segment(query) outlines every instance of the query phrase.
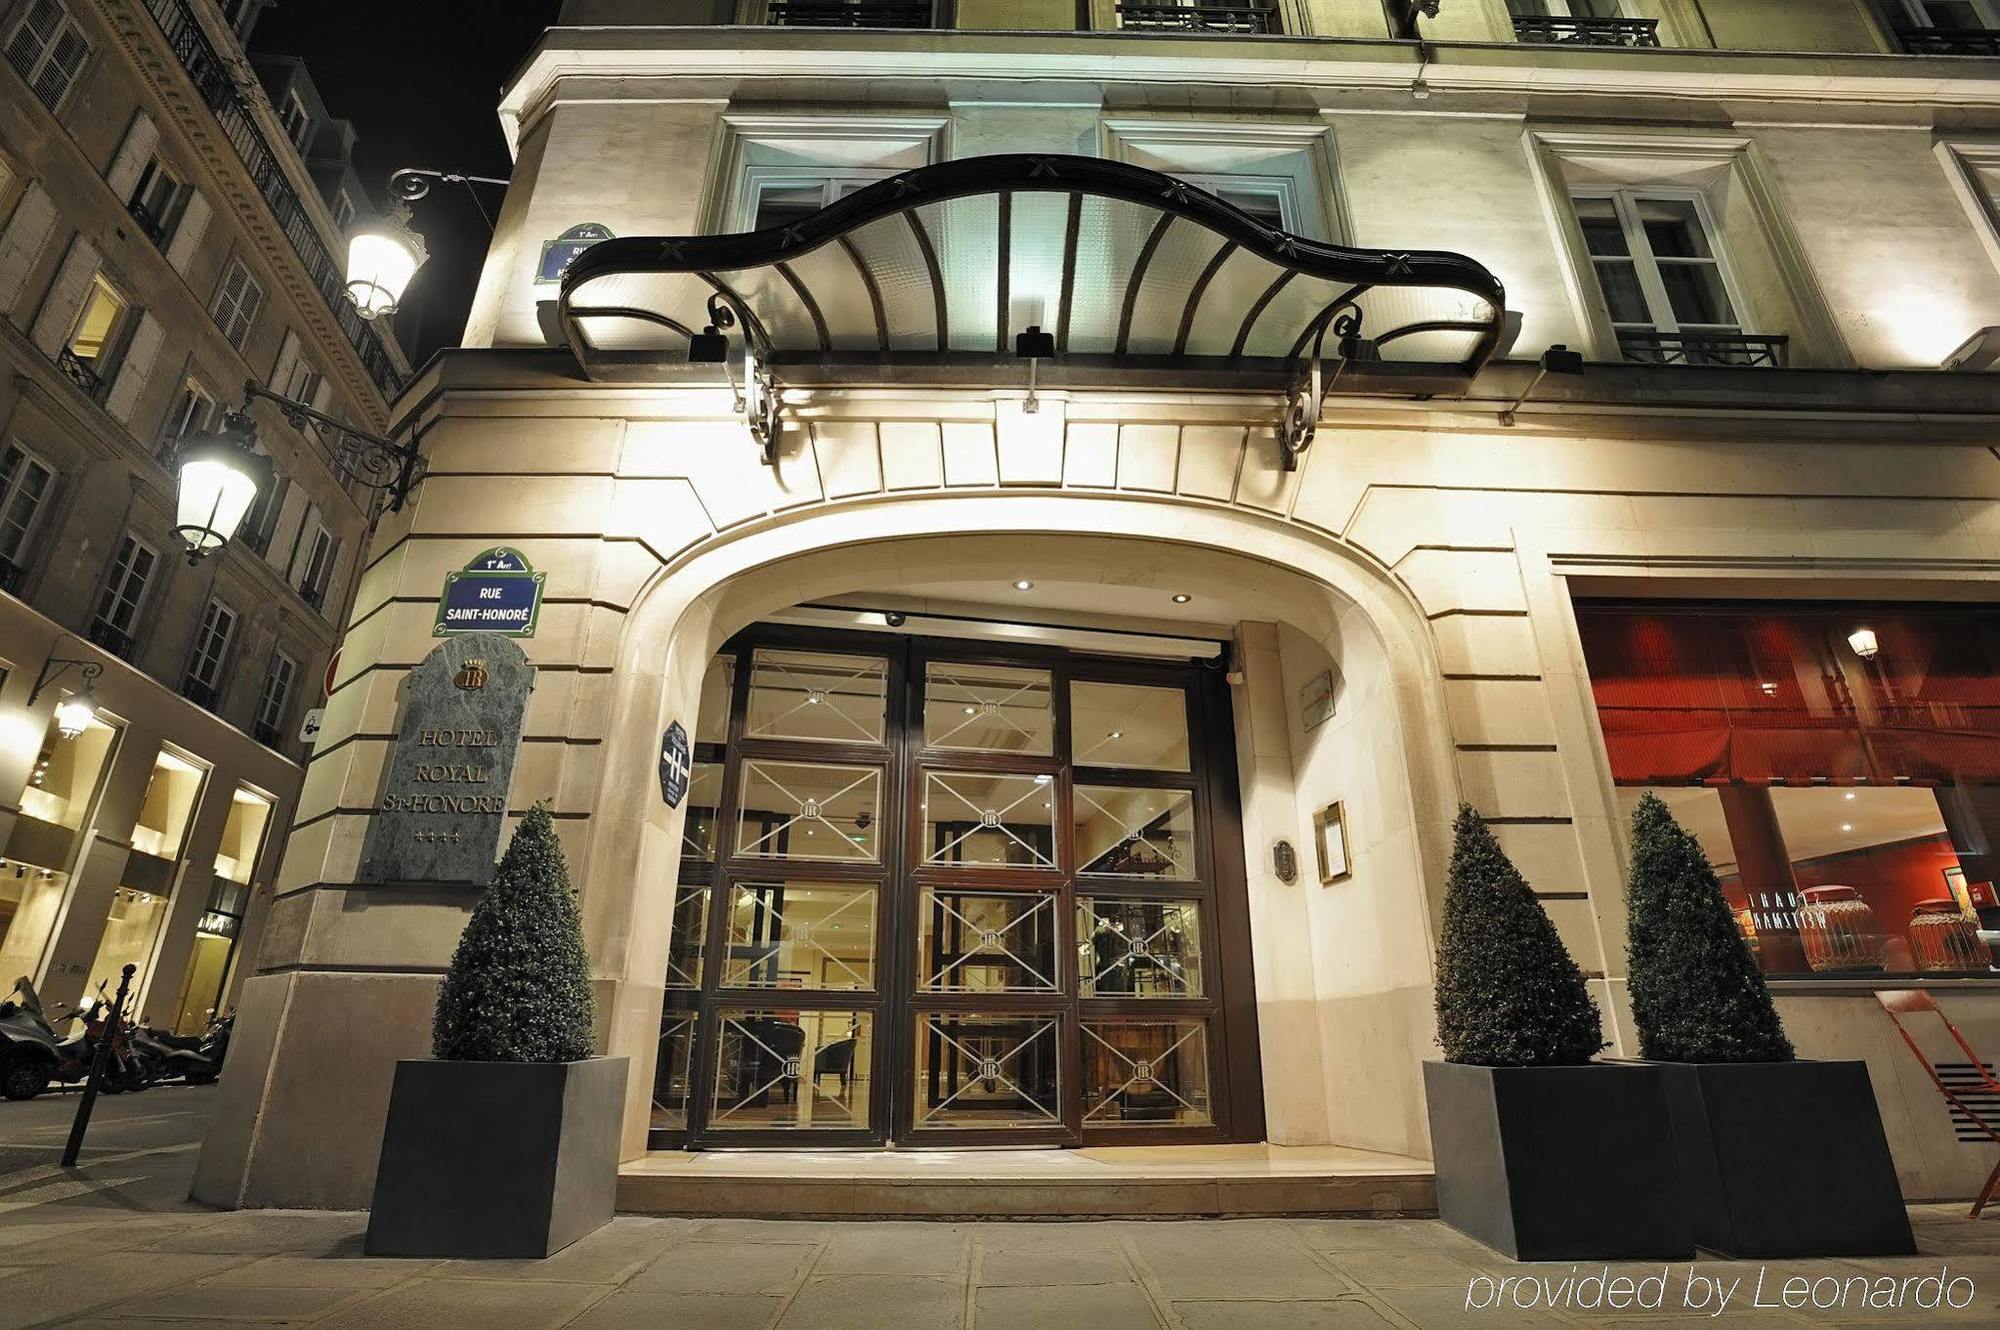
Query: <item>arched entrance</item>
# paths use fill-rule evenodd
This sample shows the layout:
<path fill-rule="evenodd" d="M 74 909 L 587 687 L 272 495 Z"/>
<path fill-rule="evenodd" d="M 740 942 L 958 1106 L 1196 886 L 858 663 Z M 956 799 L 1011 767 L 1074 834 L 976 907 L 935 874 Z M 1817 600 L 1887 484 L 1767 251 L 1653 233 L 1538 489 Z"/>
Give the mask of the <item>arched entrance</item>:
<path fill-rule="evenodd" d="M 1424 630 L 1395 583 L 1335 546 L 1235 512 L 1082 496 L 1018 495 L 898 501 L 777 518 L 709 547 L 658 579 L 635 612 L 621 658 L 613 763 L 649 771 L 658 754 L 640 737 L 678 718 L 694 730 L 710 659 L 733 638 L 736 669 L 755 671 L 757 651 L 881 659 L 882 742 L 855 736 L 893 797 L 870 808 L 864 838 L 894 837 L 895 856 L 803 879 L 821 898 L 807 913 L 874 911 L 869 988 L 783 988 L 798 942 L 756 921 L 776 904 L 772 868 L 743 819 L 749 782 L 770 792 L 769 765 L 839 765 L 799 736 L 754 735 L 720 778 L 714 806 L 720 870 L 683 872 L 689 825 L 642 786 L 608 788 L 593 831 L 594 882 L 607 862 L 631 863 L 630 894 L 586 892 L 586 917 L 611 990 L 612 1049 L 635 1059 L 626 1151 L 678 1142 L 749 1143 L 796 1131 L 816 1073 L 843 1140 L 921 1139 L 927 1110 L 973 1079 L 1005 1093 L 973 1095 L 1014 1115 L 945 1129 L 956 1143 L 989 1129 L 1070 1144 L 1086 1139 L 1090 1076 L 1079 1053 L 1094 998 L 1112 1015 L 1116 1000 L 1083 991 L 1085 868 L 1075 841 L 1075 790 L 1158 785 L 1158 776 L 1096 770 L 1076 759 L 1074 720 L 1058 721 L 1055 692 L 1134 668 L 1106 660 L 1037 660 L 921 643 L 805 643 L 754 625 L 791 606 L 918 584 L 1097 586 L 1114 605 L 1179 591 L 1230 626 L 1234 686 L 1185 664 L 1179 684 L 1204 759 L 1177 778 L 1198 795 L 1208 866 L 1175 895 L 1214 913 L 1214 966 L 1202 997 L 1158 1020 L 1201 1015 L 1209 1076 L 1207 1111 L 1135 1131 L 1183 1131 L 1426 1152 L 1415 1071 L 1426 1050 L 1430 919 L 1425 866 L 1442 848 L 1443 815 L 1423 826 L 1416 810 L 1448 808 L 1449 769 Z M 997 922 L 1049 889 L 1049 954 L 1068 975 L 1044 994 L 924 992 L 919 955 L 943 887 L 955 887 Z M 927 671 L 972 659 L 987 668 L 1049 674 L 1050 752 L 967 758 L 924 740 Z M 933 776 L 976 769 L 995 791 L 1004 778 L 1051 777 L 1049 840 L 1056 862 L 955 866 L 923 861 L 956 833 L 922 810 Z M 1340 677 L 1335 724 L 1294 755 L 1281 656 L 1288 653 Z M 1314 802 L 1331 787 L 1349 803 L 1355 880 L 1338 894 L 1320 889 L 1309 851 Z M 1037 1108 L 997 1063 L 1037 1036 L 1052 1041 L 1055 1079 L 1073 1078 Z M 923 1023 L 925 1011 L 1013 1019 L 1019 1027 L 985 1027 L 998 1053 Z M 769 718 L 752 719 L 749 674 L 731 680 L 728 734 L 741 741 Z M 1282 838 L 1307 854 L 1304 879 L 1286 885 L 1272 871 L 1271 843 Z M 865 1115 L 838 1086 L 866 1049 L 875 1072 Z M 1233 986 L 1219 964 L 1225 920 L 1241 919 L 1243 978 Z M 702 912 L 698 958 L 666 923 Z M 1213 813 L 1229 803 L 1242 808 L 1241 829 L 1215 835 Z M 767 968 L 754 985 L 716 983 L 732 964 L 739 981 L 757 956 Z M 1033 855 L 992 825 L 973 831 L 1019 857 Z M 831 818 L 814 833 L 853 835 L 855 807 Z M 740 1137 L 714 1122 L 718 1113 L 750 1119 Z M 1223 1008 L 1243 1004 L 1234 1049 Z M 797 798 L 778 825 L 802 835 Z M 686 1138 L 672 1114 L 698 1099 Z M 1024 1012 L 1059 1010 L 1054 1022 L 1019 1023 Z M 662 1106 L 649 1093 L 656 1083 L 681 1089 Z M 658 1076 L 661 1052 L 687 1069 Z M 1180 540 L 1157 535 L 1170 511 Z"/>

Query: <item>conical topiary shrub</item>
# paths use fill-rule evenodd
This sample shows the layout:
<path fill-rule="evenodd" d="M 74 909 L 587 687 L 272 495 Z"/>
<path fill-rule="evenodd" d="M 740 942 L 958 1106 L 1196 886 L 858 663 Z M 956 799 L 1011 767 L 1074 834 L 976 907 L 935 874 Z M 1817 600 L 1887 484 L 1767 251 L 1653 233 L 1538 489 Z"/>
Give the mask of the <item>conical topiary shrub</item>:
<path fill-rule="evenodd" d="M 1664 802 L 1650 792 L 1642 797 L 1633 814 L 1630 870 L 1627 884 L 1629 989 L 1642 1058 L 1676 1062 L 1785 1062 L 1795 1057 L 1755 958 L 1744 939 L 1715 873 L 1698 840 L 1678 824 Z"/>
<path fill-rule="evenodd" d="M 1438 1039 L 1449 1062 L 1498 1067 L 1573 1065 L 1588 1062 L 1603 1045 L 1599 1012 L 1582 975 L 1525 879 L 1508 859 L 1475 809 L 1461 804 L 1455 826 L 1455 842 L 1447 883 L 1436 983 Z"/>
<path fill-rule="evenodd" d="M 477 903 L 461 937 L 440 990 L 433 1023 L 433 1055 L 440 1060 L 539 1063 L 575 1062 L 591 1057 L 594 1006 L 579 913 L 561 849 L 546 808 L 537 803 L 520 822 L 488 888 Z"/>

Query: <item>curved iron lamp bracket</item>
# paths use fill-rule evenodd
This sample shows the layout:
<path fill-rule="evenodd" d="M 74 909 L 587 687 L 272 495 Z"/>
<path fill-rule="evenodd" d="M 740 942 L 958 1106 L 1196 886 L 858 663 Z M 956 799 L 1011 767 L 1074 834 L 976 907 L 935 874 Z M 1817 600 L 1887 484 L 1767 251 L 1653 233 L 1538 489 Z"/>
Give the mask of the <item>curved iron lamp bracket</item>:
<path fill-rule="evenodd" d="M 75 639 L 73 634 L 63 633 L 53 642 L 24 705 L 32 707 L 43 691 L 63 678 L 71 667 L 76 667 L 85 689 L 102 674 L 102 666 L 98 663 L 80 658 L 59 657 L 55 653 L 65 639 Z"/>
<path fill-rule="evenodd" d="M 248 422 L 248 411 L 252 399 L 273 402 L 286 422 L 302 433 L 311 432 L 327 449 L 335 467 L 366 487 L 386 493 L 386 511 L 400 511 L 413 485 L 422 478 L 424 467 L 414 439 L 403 444 L 360 429 L 298 401 L 269 390 L 253 380 L 245 380 L 242 406 L 230 414 Z"/>

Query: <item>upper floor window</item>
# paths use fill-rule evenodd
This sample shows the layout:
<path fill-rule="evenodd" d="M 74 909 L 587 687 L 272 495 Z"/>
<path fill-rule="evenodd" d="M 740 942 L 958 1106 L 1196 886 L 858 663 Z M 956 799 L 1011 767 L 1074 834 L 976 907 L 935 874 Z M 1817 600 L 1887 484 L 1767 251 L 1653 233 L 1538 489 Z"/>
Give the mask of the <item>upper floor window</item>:
<path fill-rule="evenodd" d="M 232 258 L 224 273 L 211 310 L 216 322 L 231 343 L 241 349 L 260 311 L 264 298 L 263 289 L 251 275 L 240 258 Z"/>
<path fill-rule="evenodd" d="M 298 401 L 310 404 L 323 379 L 322 374 L 300 355 L 293 362 L 285 381 L 278 389 L 282 394 Z"/>
<path fill-rule="evenodd" d="M 287 90 L 281 107 L 279 116 L 284 133 L 296 148 L 303 152 L 309 143 L 312 129 L 312 118 L 296 90 Z"/>
<path fill-rule="evenodd" d="M 53 488 L 54 472 L 50 466 L 18 444 L 8 443 L 0 457 L 0 590 L 18 591 L 40 515 Z"/>
<path fill-rule="evenodd" d="M 1179 178 L 1232 204 L 1266 226 L 1286 232 L 1296 232 L 1300 225 L 1294 194 L 1293 181 L 1288 177 L 1267 177 L 1229 174 L 1200 174 L 1176 173 Z"/>
<path fill-rule="evenodd" d="M 1658 47 L 1658 19 L 1629 17 L 1623 0 L 1508 0 L 1517 39 L 1524 42 L 1608 46 Z"/>
<path fill-rule="evenodd" d="M 1282 30 L 1276 6 L 1270 3 L 1248 3 L 1228 4 L 1204 3 L 1199 0 L 1167 0 L 1149 3 L 1121 0 L 1116 6 L 1120 28 L 1135 30 L 1182 31 L 1246 34 L 1275 34 Z"/>
<path fill-rule="evenodd" d="M 178 223 L 190 191 L 190 187 L 175 178 L 157 154 L 148 162 L 128 203 L 129 212 L 155 245 L 164 245 Z"/>
<path fill-rule="evenodd" d="M 904 28 L 930 28 L 938 25 L 934 0 L 768 0 L 766 21 L 773 25 L 804 27 Z"/>
<path fill-rule="evenodd" d="M 1905 51 L 1918 54 L 2000 55 L 2000 0 L 1888 0 L 1888 18 Z"/>
<path fill-rule="evenodd" d="M 182 437 L 211 428 L 218 416 L 218 403 L 197 380 L 190 378 L 185 380 L 163 425 L 161 440 L 161 452 L 163 456 L 170 453 Z"/>
<path fill-rule="evenodd" d="M 348 192 L 343 188 L 336 192 L 333 208 L 333 214 L 337 229 L 345 233 L 354 221 L 357 210 Z"/>
<path fill-rule="evenodd" d="M 56 109 L 77 80 L 91 52 L 91 46 L 61 0 L 31 0 L 6 42 L 6 58 L 47 108 Z"/>
<path fill-rule="evenodd" d="M 87 393 L 97 394 L 110 377 L 114 358 L 120 347 L 131 311 L 129 302 L 101 272 L 94 277 L 70 333 L 58 355 L 63 368 L 72 380 Z"/>
<path fill-rule="evenodd" d="M 274 651 L 269 669 L 263 683 L 253 724 L 253 734 L 260 742 L 274 746 L 282 742 L 284 721 L 298 671 L 297 663 L 282 651 Z"/>
<path fill-rule="evenodd" d="M 116 655 L 129 658 L 134 645 L 133 639 L 150 585 L 158 565 L 158 552 L 129 532 L 123 536 L 107 571 L 89 631 L 90 640 Z"/>
<path fill-rule="evenodd" d="M 1625 358 L 1636 361 L 1706 365 L 1773 364 L 1782 360 L 1783 339 L 1746 337 L 1720 254 L 1713 241 L 1715 229 L 1699 194 L 1629 190 L 1576 193 L 1574 204 L 1599 289 Z"/>
<path fill-rule="evenodd" d="M 788 225 L 814 213 L 836 201 L 894 173 L 883 170 L 856 169 L 800 172 L 753 167 L 746 172 L 746 214 L 751 220 L 749 229 L 760 230 Z"/>
<path fill-rule="evenodd" d="M 323 608 L 327 588 L 331 575 L 335 543 L 325 527 L 314 524 L 310 538 L 302 546 L 304 553 L 299 565 L 301 570 L 298 586 L 299 594 L 314 608 Z"/>
<path fill-rule="evenodd" d="M 220 681 L 232 642 L 237 621 L 235 612 L 218 600 L 211 600 L 206 608 L 195 638 L 181 692 L 199 705 L 213 709 L 219 697 Z"/>
<path fill-rule="evenodd" d="M 267 554 L 281 508 L 281 498 L 288 484 L 274 464 L 270 483 L 261 488 L 239 527 L 237 538 L 238 543 L 259 554 Z M 265 451 L 259 443 L 256 450 L 261 454 Z"/>

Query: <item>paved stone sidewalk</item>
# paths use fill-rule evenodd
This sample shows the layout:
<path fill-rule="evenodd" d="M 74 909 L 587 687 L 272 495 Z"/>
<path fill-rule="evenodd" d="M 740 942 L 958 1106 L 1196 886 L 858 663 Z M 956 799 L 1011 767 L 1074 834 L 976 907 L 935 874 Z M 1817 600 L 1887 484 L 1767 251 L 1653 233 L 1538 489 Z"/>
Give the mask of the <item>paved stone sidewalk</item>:
<path fill-rule="evenodd" d="M 0 1330 L 50 1324 L 140 1327 L 307 1325 L 333 1330 L 451 1330 L 459 1325 L 529 1330 L 875 1330 L 1452 1330 L 1456 1327 L 1574 1326 L 1666 1330 L 1697 1326 L 2000 1326 L 2000 1213 L 1973 1223 L 1960 1205 L 1915 1207 L 1920 1259 L 1772 1263 L 1763 1298 L 1776 1303 L 1785 1278 L 1848 1280 L 1950 1274 L 1972 1280 L 1973 1297 L 1962 1310 L 1750 1308 L 1757 1266 L 1696 1261 L 1696 1275 L 1742 1281 L 1728 1314 L 1716 1320 L 1687 1307 L 1688 1265 L 1666 1268 L 1660 1308 L 1517 1310 L 1518 1282 L 1499 1295 L 1498 1279 L 1567 1276 L 1571 1270 L 1506 1263 L 1436 1221 L 1287 1220 L 1069 1223 L 922 1223 L 705 1221 L 626 1216 L 546 1262 L 493 1263 L 375 1260 L 362 1255 L 365 1214 L 314 1212 L 220 1212 L 185 1200 L 196 1144 L 146 1136 L 178 1103 L 159 1098 L 125 1129 L 108 1124 L 79 1172 L 37 1166 L 0 1176 Z M 58 1129 L 15 1116 L 8 1128 L 23 1141 Z M 1614 1269 L 1636 1280 L 1663 1274 L 1655 1265 Z"/>

